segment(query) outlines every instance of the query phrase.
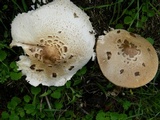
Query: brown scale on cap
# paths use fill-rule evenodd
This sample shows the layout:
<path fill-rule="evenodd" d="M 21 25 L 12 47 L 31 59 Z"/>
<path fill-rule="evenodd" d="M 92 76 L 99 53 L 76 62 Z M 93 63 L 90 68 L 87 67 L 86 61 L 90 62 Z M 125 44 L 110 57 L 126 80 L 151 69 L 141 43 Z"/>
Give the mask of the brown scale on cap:
<path fill-rule="evenodd" d="M 75 67 L 73 66 L 69 66 L 71 67 L 67 70 L 71 70 Z"/>
<path fill-rule="evenodd" d="M 112 53 L 111 52 L 106 52 L 107 56 L 108 61 L 111 57 L 112 55 Z"/>
<path fill-rule="evenodd" d="M 151 44 L 145 39 L 139 35 L 132 33 L 122 29 L 118 29 L 109 32 L 105 35 L 99 36 L 97 43 L 96 50 L 98 62 L 101 70 L 104 75 L 108 80 L 117 85 L 122 87 L 131 88 L 136 88 L 144 85 L 148 83 L 152 80 L 156 73 L 158 68 L 158 58 L 155 50 Z"/>
<path fill-rule="evenodd" d="M 37 72 L 41 72 L 45 70 L 42 69 L 36 69 Z"/>
<path fill-rule="evenodd" d="M 52 64 L 58 62 L 56 61 L 60 60 L 60 55 L 61 55 L 57 48 L 53 46 L 54 47 L 46 46 L 43 48 L 43 50 L 42 54 L 41 54 L 43 58 L 43 62 L 48 64 Z"/>
<path fill-rule="evenodd" d="M 77 13 L 72 14 L 74 15 L 74 18 L 78 18 L 79 16 L 78 17 Z"/>
<path fill-rule="evenodd" d="M 59 40 L 58 36 L 56 36 L 48 35 L 46 39 L 45 38 L 41 38 L 39 41 L 38 47 L 37 45 L 29 45 L 29 50 L 26 50 L 27 54 L 30 55 L 31 55 L 37 59 L 37 60 L 47 64 L 52 64 L 56 63 L 54 64 L 60 63 L 61 60 L 65 58 L 67 51 L 68 53 L 68 48 L 66 44 Z"/>
<path fill-rule="evenodd" d="M 125 56 L 127 60 L 127 64 L 128 63 L 133 60 L 134 61 L 138 60 L 137 59 L 137 55 L 140 55 L 141 53 L 140 47 L 139 49 L 135 44 L 134 45 L 131 41 L 130 43 L 127 39 L 123 40 L 119 39 L 117 41 L 117 46 L 119 49 L 118 53 L 116 54 L 120 55 L 121 53 L 124 58 Z"/>
<path fill-rule="evenodd" d="M 30 69 L 35 71 L 36 72 L 45 72 L 49 73 L 48 75 L 50 76 L 50 73 L 52 77 L 55 78 L 57 77 L 57 73 L 52 73 L 48 72 L 53 70 L 52 69 L 56 67 L 60 64 L 62 63 L 63 64 L 68 62 L 66 61 L 73 58 L 73 55 L 70 55 L 68 59 L 68 56 L 67 58 L 65 57 L 68 51 L 68 48 L 66 44 L 59 40 L 60 39 L 56 36 L 54 36 L 48 35 L 46 39 L 45 38 L 41 38 L 38 45 L 30 44 L 26 44 L 30 47 L 27 48 L 29 49 L 25 51 L 31 56 L 30 58 L 36 59 L 36 60 L 41 62 L 42 63 L 33 62 L 35 63 L 30 66 Z M 75 67 L 73 66 L 69 66 L 71 67 L 67 69 L 70 71 Z M 43 67 L 47 64 L 47 67 Z M 45 69 L 40 69 L 43 68 Z"/>
<path fill-rule="evenodd" d="M 119 48 L 121 49 L 121 53 L 122 52 L 126 55 L 127 55 L 131 58 L 132 58 L 138 54 L 140 54 L 140 49 L 137 49 L 137 46 L 132 43 L 130 43 L 126 40 L 124 40 L 124 41 Z"/>
<path fill-rule="evenodd" d="M 54 78 L 57 77 L 57 73 L 52 73 L 52 77 Z"/>
<path fill-rule="evenodd" d="M 120 74 L 123 74 L 124 70 L 125 69 L 121 69 L 120 72 Z"/>
<path fill-rule="evenodd" d="M 30 69 L 33 70 L 35 69 L 36 65 L 34 64 L 30 66 Z"/>

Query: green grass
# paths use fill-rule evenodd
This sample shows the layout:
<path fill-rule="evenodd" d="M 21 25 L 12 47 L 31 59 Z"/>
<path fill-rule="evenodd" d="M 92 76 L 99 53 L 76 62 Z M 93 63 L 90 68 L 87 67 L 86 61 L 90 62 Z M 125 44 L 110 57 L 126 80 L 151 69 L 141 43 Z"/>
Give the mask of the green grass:
<path fill-rule="evenodd" d="M 160 69 L 154 79 L 148 85 L 135 89 L 127 89 L 118 87 L 107 81 L 100 71 L 97 61 L 91 62 L 91 61 L 79 71 L 72 79 L 73 80 L 67 82 L 65 86 L 59 87 L 47 87 L 39 85 L 38 87 L 33 87 L 26 82 L 20 71 L 18 71 L 15 61 L 18 60 L 18 56 L 24 52 L 19 48 L 10 49 L 9 45 L 12 39 L 10 33 L 10 25 L 14 17 L 19 13 L 30 10 L 31 1 L 27 1 L 23 0 L 19 3 L 18 0 L 11 0 L 9 1 L 3 1 L 1 5 L 0 14 L 2 16 L 0 19 L 0 86 L 1 89 L 0 94 L 0 104 L 1 102 L 0 109 L 1 119 L 20 120 L 40 120 L 44 119 L 51 120 L 53 119 L 58 120 L 144 120 L 142 119 L 151 120 L 160 120 Z M 160 25 L 160 4 L 157 4 L 159 0 L 141 0 L 143 1 L 138 0 L 134 1 L 120 0 L 113 2 L 109 0 L 103 1 L 98 1 L 82 0 L 83 1 L 73 0 L 73 2 L 86 12 L 89 15 L 97 35 L 96 36 L 103 34 L 103 30 L 108 30 L 109 26 L 115 28 L 123 28 L 133 32 L 136 32 L 149 39 L 149 40 L 158 51 L 160 47 L 159 37 L 160 31 L 159 29 Z"/>

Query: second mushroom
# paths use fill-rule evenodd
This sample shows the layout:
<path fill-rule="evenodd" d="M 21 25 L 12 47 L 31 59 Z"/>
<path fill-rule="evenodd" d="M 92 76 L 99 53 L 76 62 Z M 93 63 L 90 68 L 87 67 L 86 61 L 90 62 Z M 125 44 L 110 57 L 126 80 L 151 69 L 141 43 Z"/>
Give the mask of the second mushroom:
<path fill-rule="evenodd" d="M 148 83 L 152 80 L 156 73 L 158 68 L 158 58 L 155 50 L 151 44 L 145 39 L 139 35 L 131 33 L 125 30 L 121 29 L 116 29 L 114 30 L 104 34 L 106 35 L 99 36 L 96 48 L 97 57 L 99 65 L 105 77 L 113 83 L 119 86 L 129 88 L 136 88 L 144 85 Z"/>

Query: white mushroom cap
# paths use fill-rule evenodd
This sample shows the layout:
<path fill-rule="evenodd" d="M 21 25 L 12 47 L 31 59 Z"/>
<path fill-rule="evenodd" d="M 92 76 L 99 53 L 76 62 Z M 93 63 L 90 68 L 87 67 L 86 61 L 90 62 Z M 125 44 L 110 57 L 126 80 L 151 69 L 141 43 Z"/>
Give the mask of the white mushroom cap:
<path fill-rule="evenodd" d="M 20 56 L 20 61 L 17 62 L 19 68 L 26 77 L 26 79 L 31 85 L 36 86 L 40 84 L 48 86 L 54 85 L 55 86 L 61 86 L 65 84 L 69 80 L 70 80 L 73 75 L 87 63 L 94 54 L 93 48 L 95 43 L 95 38 L 93 28 L 89 20 L 89 17 L 79 8 L 75 5 L 69 0 L 54 0 L 54 1 L 35 10 L 20 14 L 14 19 L 11 25 L 11 32 L 13 40 L 10 46 L 21 46 L 23 49 L 26 55 Z"/>
<path fill-rule="evenodd" d="M 118 29 L 111 31 L 105 35 L 99 36 L 97 43 L 96 50 L 98 62 L 102 72 L 107 79 L 113 83 L 119 86 L 129 88 L 136 88 L 144 85 L 148 83 L 152 80 L 156 73 L 158 68 L 158 58 L 155 50 L 153 47 L 147 40 L 140 36 L 136 34 L 131 33 L 121 29 Z"/>

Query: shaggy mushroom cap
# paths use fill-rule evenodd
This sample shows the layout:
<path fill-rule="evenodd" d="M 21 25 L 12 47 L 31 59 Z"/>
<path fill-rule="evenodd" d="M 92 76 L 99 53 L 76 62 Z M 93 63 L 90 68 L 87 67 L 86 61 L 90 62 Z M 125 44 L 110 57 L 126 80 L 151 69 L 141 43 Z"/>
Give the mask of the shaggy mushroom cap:
<path fill-rule="evenodd" d="M 107 79 L 118 86 L 129 88 L 136 88 L 144 85 L 148 83 L 152 80 L 156 73 L 158 68 L 158 58 L 155 50 L 153 47 L 147 40 L 140 36 L 136 34 L 134 34 L 122 29 L 117 29 L 105 34 L 106 35 L 99 36 L 97 43 L 96 50 L 98 62 L 102 72 Z"/>
<path fill-rule="evenodd" d="M 23 13 L 16 16 L 11 25 L 11 32 L 13 40 L 12 41 L 11 46 L 19 46 L 23 48 L 25 55 L 21 55 L 20 59 L 17 63 L 19 70 L 21 70 L 24 75 L 26 75 L 26 79 L 31 85 L 36 86 L 40 84 L 48 86 L 61 86 L 65 84 L 69 80 L 70 80 L 73 75 L 87 63 L 94 54 L 93 48 L 95 43 L 95 37 L 93 28 L 89 20 L 89 17 L 79 8 L 75 5 L 69 0 L 54 0 L 54 1 L 35 10 L 30 11 L 27 13 Z"/>

